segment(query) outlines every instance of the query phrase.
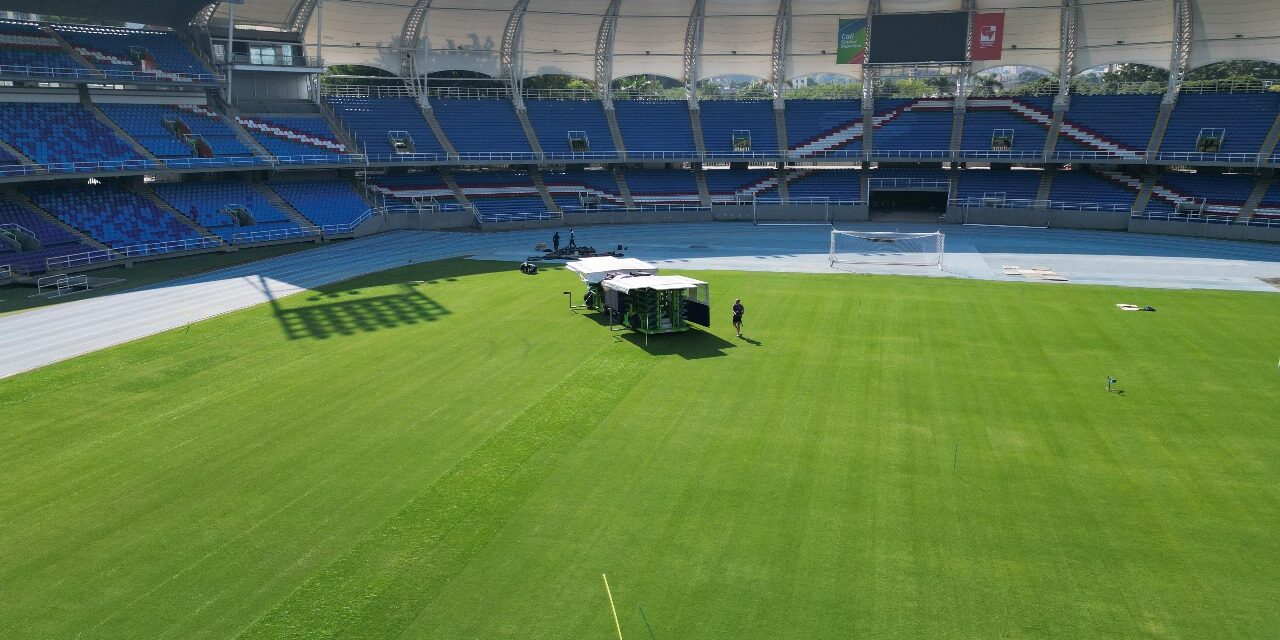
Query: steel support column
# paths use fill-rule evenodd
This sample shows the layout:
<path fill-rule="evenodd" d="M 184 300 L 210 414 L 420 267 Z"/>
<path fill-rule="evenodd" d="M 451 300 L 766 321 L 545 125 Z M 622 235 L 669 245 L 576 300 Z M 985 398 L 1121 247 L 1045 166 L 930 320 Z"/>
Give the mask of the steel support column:
<path fill-rule="evenodd" d="M 791 0 L 780 0 L 775 25 L 772 52 L 772 81 L 774 88 L 774 109 L 783 109 L 785 105 L 784 87 L 786 80 L 787 56 L 789 47 L 792 10 Z"/>
<path fill-rule="evenodd" d="M 1062 0 L 1060 24 L 1060 48 L 1058 78 L 1059 84 L 1059 90 L 1055 100 L 1055 105 L 1064 108 L 1069 98 L 1072 79 L 1075 73 L 1075 63 L 1077 48 L 1077 39 L 1080 7 L 1077 0 Z"/>
<path fill-rule="evenodd" d="M 521 92 L 523 69 L 522 39 L 523 29 L 523 21 L 529 0 L 517 0 L 512 10 L 504 29 L 500 52 L 500 60 L 503 77 L 507 80 L 511 88 L 513 101 L 517 109 L 523 109 L 523 102 Z"/>
<path fill-rule="evenodd" d="M 615 36 L 621 0 L 611 0 L 598 30 L 595 49 L 595 78 L 596 90 L 605 108 L 613 109 L 612 92 L 612 66 Z"/>
<path fill-rule="evenodd" d="M 1193 33 L 1192 0 L 1172 0 L 1174 15 L 1174 28 L 1171 61 L 1168 87 L 1163 102 L 1169 104 L 1175 102 L 1189 67 Z"/>
<path fill-rule="evenodd" d="M 699 64 L 702 46 L 702 37 L 705 15 L 705 0 L 695 0 L 685 37 L 684 48 L 684 80 L 690 108 L 697 109 L 697 85 L 699 81 Z"/>

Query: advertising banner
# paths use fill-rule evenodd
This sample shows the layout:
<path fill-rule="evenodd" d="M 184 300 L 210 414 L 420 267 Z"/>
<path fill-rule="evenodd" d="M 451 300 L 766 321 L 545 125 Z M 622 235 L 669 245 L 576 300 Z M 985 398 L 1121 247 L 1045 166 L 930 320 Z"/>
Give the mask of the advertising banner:
<path fill-rule="evenodd" d="M 854 19 L 839 19 L 837 54 L 837 64 L 864 64 L 866 55 L 867 35 L 867 18 L 858 18 Z"/>
<path fill-rule="evenodd" d="M 977 61 L 999 60 L 1002 56 L 1002 49 L 1004 25 L 1004 13 L 975 13 L 973 17 L 972 30 L 972 41 L 970 47 L 970 60 Z"/>

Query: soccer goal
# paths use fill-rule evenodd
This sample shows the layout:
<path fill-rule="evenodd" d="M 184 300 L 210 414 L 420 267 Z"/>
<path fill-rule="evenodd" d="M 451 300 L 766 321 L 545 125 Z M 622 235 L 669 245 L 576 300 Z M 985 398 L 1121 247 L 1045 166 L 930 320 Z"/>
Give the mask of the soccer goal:
<path fill-rule="evenodd" d="M 942 266 L 944 251 L 944 234 L 940 232 L 923 233 L 875 232 L 832 230 L 830 236 L 830 264 L 877 265 Z"/>
<path fill-rule="evenodd" d="M 828 198 L 797 199 L 785 204 L 779 199 L 761 199 L 753 198 L 751 202 L 752 208 L 752 223 L 757 226 L 830 226 L 833 222 L 831 204 Z"/>

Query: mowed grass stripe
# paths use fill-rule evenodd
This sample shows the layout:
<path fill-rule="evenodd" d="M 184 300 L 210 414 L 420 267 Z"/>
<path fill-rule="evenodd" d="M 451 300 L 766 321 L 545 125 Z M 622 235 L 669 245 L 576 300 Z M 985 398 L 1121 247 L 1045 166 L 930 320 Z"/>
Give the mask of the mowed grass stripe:
<path fill-rule="evenodd" d="M 559 458 L 598 425 L 604 411 L 621 400 L 654 366 L 652 360 L 619 344 L 597 353 L 463 460 L 406 507 L 354 545 L 351 551 L 298 588 L 290 597 L 240 635 L 241 639 L 318 638 L 392 638 L 416 619 L 433 598 L 504 525 L 508 517 L 554 468 Z"/>

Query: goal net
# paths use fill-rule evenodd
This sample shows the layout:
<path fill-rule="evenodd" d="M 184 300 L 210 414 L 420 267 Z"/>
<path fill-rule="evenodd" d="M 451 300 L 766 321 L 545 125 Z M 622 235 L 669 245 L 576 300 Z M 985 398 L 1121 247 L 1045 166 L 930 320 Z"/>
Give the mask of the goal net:
<path fill-rule="evenodd" d="M 875 232 L 832 230 L 830 236 L 830 264 L 881 265 L 941 266 L 944 252 L 944 235 L 940 232 L 924 233 Z"/>

